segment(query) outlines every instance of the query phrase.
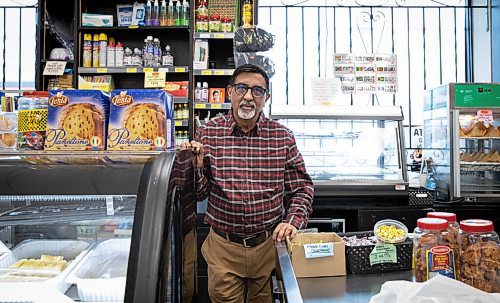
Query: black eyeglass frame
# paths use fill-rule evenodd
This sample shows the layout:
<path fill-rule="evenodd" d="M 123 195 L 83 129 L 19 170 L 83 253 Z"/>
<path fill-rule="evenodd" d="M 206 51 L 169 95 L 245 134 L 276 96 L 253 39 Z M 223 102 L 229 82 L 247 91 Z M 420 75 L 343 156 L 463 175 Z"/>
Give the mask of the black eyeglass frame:
<path fill-rule="evenodd" d="M 233 87 L 236 93 L 236 94 L 244 96 L 248 91 L 250 88 L 252 96 L 256 98 L 262 98 L 268 94 L 269 94 L 269 91 L 265 88 L 261 86 L 250 86 L 244 83 L 237 83 L 229 85 Z M 256 95 L 254 91 L 254 88 L 261 89 L 263 92 L 264 93 L 260 96 Z M 244 87 L 245 87 L 245 92 L 240 94 L 236 88 L 237 86 Z"/>

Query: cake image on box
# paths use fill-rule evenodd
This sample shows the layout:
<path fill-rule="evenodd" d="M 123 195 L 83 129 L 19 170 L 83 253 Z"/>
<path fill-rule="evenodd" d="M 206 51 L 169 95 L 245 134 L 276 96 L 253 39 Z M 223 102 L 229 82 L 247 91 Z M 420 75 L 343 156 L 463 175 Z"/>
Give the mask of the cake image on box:
<path fill-rule="evenodd" d="M 45 149 L 50 150 L 103 150 L 105 145 L 107 117 L 109 112 L 109 95 L 103 92 L 95 90 L 52 90 L 50 93 L 49 102 L 47 128 L 45 144 Z"/>
<path fill-rule="evenodd" d="M 110 114 L 110 118 L 108 127 L 107 150 L 164 150 L 173 147 L 173 104 L 172 97 L 162 90 L 134 89 L 127 90 L 114 90 L 112 93 Z"/>

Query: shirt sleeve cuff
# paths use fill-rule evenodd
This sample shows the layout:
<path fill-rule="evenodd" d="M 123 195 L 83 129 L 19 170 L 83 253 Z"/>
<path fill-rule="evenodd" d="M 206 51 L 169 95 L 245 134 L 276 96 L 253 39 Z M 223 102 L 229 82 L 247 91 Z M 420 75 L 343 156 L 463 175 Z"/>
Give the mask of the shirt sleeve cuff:
<path fill-rule="evenodd" d="M 305 228 L 306 224 L 304 220 L 301 218 L 295 215 L 289 215 L 284 222 L 288 223 L 295 227 L 298 230 Z"/>

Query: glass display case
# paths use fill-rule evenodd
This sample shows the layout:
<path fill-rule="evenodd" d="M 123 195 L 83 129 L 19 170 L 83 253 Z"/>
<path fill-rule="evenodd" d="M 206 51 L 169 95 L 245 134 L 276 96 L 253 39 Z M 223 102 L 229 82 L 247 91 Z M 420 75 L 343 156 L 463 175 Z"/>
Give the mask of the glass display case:
<path fill-rule="evenodd" d="M 89 302 L 175 302 L 190 301 L 195 292 L 196 269 L 196 243 L 195 239 L 196 209 L 193 193 L 194 184 L 191 152 L 147 153 L 73 152 L 69 153 L 45 152 L 0 153 L 0 301 L 30 302 L 42 297 L 58 302 L 84 301 Z"/>
<path fill-rule="evenodd" d="M 403 115 L 400 107 L 309 106 L 287 106 L 271 105 L 271 119 L 277 119 L 293 131 L 297 142 L 298 147 L 303 156 L 307 170 L 314 182 L 316 197 L 367 197 L 401 197 L 400 203 L 407 203 L 408 197 L 407 174 L 403 159 L 404 145 L 403 129 L 402 125 Z"/>
<path fill-rule="evenodd" d="M 426 91 L 424 101 L 424 119 L 423 132 L 424 146 L 423 155 L 431 165 L 428 172 L 433 174 L 436 181 L 436 187 L 437 199 L 445 201 L 488 202 L 497 202 L 500 195 L 500 84 L 464 83 L 453 83 Z"/>

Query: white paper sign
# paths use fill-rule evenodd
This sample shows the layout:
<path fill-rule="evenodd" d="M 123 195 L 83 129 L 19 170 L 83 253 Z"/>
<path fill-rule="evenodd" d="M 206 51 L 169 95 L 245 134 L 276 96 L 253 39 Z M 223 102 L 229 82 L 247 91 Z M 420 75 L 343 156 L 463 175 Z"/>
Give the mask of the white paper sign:
<path fill-rule="evenodd" d="M 64 73 L 65 67 L 67 62 L 63 61 L 48 61 L 45 65 L 44 72 L 43 70 L 43 75 L 63 75 Z"/>
<path fill-rule="evenodd" d="M 334 249 L 333 244 L 334 243 L 331 242 L 327 243 L 304 244 L 305 257 L 306 259 L 324 257 L 333 256 L 334 254 Z"/>
<path fill-rule="evenodd" d="M 313 102 L 314 104 L 323 105 L 331 105 L 335 99 L 341 92 L 341 82 L 339 78 L 332 77 L 334 78 L 311 78 L 311 87 Z"/>

